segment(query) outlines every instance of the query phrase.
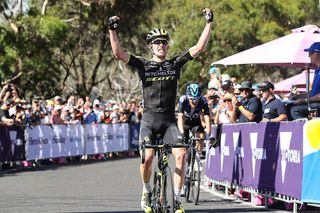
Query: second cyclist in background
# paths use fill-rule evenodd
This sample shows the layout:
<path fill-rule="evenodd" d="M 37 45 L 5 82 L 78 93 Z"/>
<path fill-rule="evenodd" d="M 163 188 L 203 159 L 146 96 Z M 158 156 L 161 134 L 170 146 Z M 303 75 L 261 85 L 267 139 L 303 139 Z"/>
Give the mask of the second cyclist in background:
<path fill-rule="evenodd" d="M 189 130 L 198 138 L 205 139 L 205 133 L 209 136 L 211 131 L 210 114 L 208 105 L 207 100 L 204 96 L 201 95 L 201 89 L 198 84 L 193 83 L 187 86 L 186 95 L 181 96 L 179 100 L 178 115 L 178 127 L 180 131 L 184 136 L 187 142 L 189 138 Z M 197 143 L 197 154 L 200 158 L 204 145 L 203 140 L 199 140 Z"/>

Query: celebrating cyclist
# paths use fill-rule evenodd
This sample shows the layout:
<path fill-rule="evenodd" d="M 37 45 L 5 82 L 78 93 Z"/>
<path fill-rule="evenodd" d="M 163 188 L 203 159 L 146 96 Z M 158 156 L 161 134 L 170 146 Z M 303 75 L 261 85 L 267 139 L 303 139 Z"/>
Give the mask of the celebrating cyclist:
<path fill-rule="evenodd" d="M 184 51 L 171 59 L 167 59 L 170 37 L 167 31 L 163 29 L 156 29 L 149 32 L 146 37 L 146 41 L 152 55 L 151 60 L 130 54 L 122 50 L 116 31 L 120 20 L 119 16 L 113 16 L 108 19 L 110 41 L 113 53 L 117 59 L 126 63 L 130 66 L 138 70 L 138 74 L 142 83 L 144 107 L 144 111 L 141 122 L 139 139 L 140 143 L 140 147 L 144 144 L 151 144 L 155 143 L 155 135 L 160 133 L 164 141 L 176 143 L 184 143 L 183 138 L 177 127 L 174 113 L 177 88 L 177 82 L 179 78 L 181 68 L 189 61 L 205 50 L 209 40 L 211 32 L 213 17 L 213 11 L 207 8 L 202 11 L 207 22 L 196 45 Z M 154 149 L 146 149 L 144 163 L 140 165 L 140 172 L 143 184 L 143 190 L 141 202 L 142 209 L 146 212 L 152 212 L 151 201 L 151 191 L 150 180 L 152 164 L 154 153 Z M 185 148 L 176 148 L 171 151 L 175 157 L 176 165 L 174 177 L 175 187 L 174 191 L 177 205 L 175 212 L 184 212 L 179 201 L 180 192 L 183 184 L 184 174 L 184 165 L 186 152 Z"/>
<path fill-rule="evenodd" d="M 211 130 L 210 117 L 210 113 L 207 101 L 205 97 L 201 95 L 201 89 L 198 84 L 191 84 L 187 86 L 186 95 L 181 96 L 179 100 L 178 115 L 178 127 L 181 133 L 183 134 L 187 141 L 189 137 L 189 130 L 198 138 L 203 139 L 205 138 L 205 134 L 210 135 Z M 201 141 L 197 141 L 197 154 L 199 158 L 203 148 L 203 140 L 199 140 Z M 204 121 L 204 127 L 203 124 L 203 119 Z"/>

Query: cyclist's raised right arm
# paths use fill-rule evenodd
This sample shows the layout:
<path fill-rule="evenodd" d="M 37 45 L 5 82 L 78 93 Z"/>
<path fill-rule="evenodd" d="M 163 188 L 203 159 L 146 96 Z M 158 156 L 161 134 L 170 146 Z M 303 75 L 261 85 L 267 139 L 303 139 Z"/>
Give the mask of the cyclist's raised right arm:
<path fill-rule="evenodd" d="M 120 45 L 120 43 L 118 39 L 116 29 L 118 25 L 118 23 L 120 19 L 118 16 L 111 16 L 108 21 L 109 29 L 109 33 L 110 41 L 112 49 L 114 55 L 117 59 L 122 61 L 126 63 L 128 63 L 129 59 L 129 54 L 123 51 Z"/>

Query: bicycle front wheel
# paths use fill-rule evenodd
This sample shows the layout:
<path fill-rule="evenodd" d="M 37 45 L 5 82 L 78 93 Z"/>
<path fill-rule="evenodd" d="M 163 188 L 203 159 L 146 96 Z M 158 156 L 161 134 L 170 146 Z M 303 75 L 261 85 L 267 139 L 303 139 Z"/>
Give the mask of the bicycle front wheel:
<path fill-rule="evenodd" d="M 188 185 L 186 191 L 186 198 L 187 202 L 191 202 L 197 204 L 198 204 L 200 191 L 201 175 L 200 164 L 200 160 L 199 158 L 195 158 L 190 162 L 188 170 Z"/>
<path fill-rule="evenodd" d="M 163 175 L 161 179 L 162 179 L 162 191 L 161 196 L 163 200 L 163 206 L 162 204 L 163 210 L 163 212 L 168 213 L 174 213 L 175 211 L 175 207 L 174 190 L 173 186 L 174 188 L 172 173 L 170 168 L 168 166 L 165 171 L 166 175 Z"/>

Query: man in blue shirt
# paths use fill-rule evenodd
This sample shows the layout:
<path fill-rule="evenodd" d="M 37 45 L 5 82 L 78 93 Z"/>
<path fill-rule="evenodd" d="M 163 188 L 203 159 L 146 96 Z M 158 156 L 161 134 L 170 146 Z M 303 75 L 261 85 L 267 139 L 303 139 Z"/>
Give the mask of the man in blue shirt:
<path fill-rule="evenodd" d="M 314 42 L 309 48 L 304 50 L 305 51 L 309 53 L 311 64 L 313 64 L 317 66 L 315 73 L 311 91 L 310 93 L 301 94 L 297 96 L 293 106 L 290 111 L 293 119 L 307 118 L 309 114 L 309 110 L 315 110 L 317 111 L 319 115 L 320 109 L 320 42 Z M 308 95 L 309 97 L 309 108 L 308 105 Z"/>
<path fill-rule="evenodd" d="M 284 105 L 281 101 L 281 100 L 276 98 L 273 92 L 274 88 L 274 86 L 271 82 L 267 81 L 261 82 L 263 83 L 258 84 L 258 89 L 261 91 L 262 95 L 262 99 L 263 121 L 270 121 L 277 122 L 287 120 L 286 110 Z"/>
<path fill-rule="evenodd" d="M 233 98 L 233 103 L 236 108 L 235 113 L 232 114 L 231 117 L 232 122 L 244 123 L 245 122 L 260 122 L 262 119 L 262 107 L 261 102 L 253 93 L 252 83 L 248 81 L 243 81 L 239 89 L 241 92 L 241 100 Z"/>

